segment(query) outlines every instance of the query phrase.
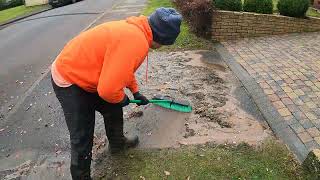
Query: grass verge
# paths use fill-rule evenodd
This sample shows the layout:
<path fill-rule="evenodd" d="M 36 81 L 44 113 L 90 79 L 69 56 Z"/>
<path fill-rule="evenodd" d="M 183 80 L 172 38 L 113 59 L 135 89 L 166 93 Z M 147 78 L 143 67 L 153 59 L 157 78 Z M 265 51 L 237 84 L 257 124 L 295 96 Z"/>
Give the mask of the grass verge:
<path fill-rule="evenodd" d="M 160 50 L 172 51 L 183 50 L 204 49 L 212 49 L 212 41 L 197 37 L 196 35 L 191 32 L 186 22 L 183 22 L 181 28 L 181 32 L 174 45 L 162 47 Z M 149 15 L 155 10 L 160 7 L 174 7 L 173 3 L 169 0 L 149 0 L 147 5 L 143 12 L 143 14 L 147 16 Z"/>
<path fill-rule="evenodd" d="M 39 11 L 41 10 L 50 7 L 47 5 L 43 5 L 37 6 L 27 7 L 23 5 L 21 6 L 19 6 L 12 8 L 0 11 L 0 23 L 2 23 L 18 17 L 21 16 L 27 15 L 33 13 L 31 12 Z"/>
<path fill-rule="evenodd" d="M 106 170 L 109 177 L 104 177 L 101 179 L 106 179 L 110 177 L 117 177 L 120 179 L 126 179 L 127 176 L 131 179 L 200 179 L 275 179 L 310 179 L 307 172 L 304 172 L 303 170 L 294 159 L 286 147 L 273 140 L 268 140 L 258 148 L 254 148 L 244 144 L 235 147 L 225 146 L 188 147 L 176 150 L 161 150 L 139 151 L 131 151 L 124 156 L 118 157 L 112 160 L 112 164 L 114 164 L 113 169 Z M 108 169 L 108 165 L 104 168 Z"/>

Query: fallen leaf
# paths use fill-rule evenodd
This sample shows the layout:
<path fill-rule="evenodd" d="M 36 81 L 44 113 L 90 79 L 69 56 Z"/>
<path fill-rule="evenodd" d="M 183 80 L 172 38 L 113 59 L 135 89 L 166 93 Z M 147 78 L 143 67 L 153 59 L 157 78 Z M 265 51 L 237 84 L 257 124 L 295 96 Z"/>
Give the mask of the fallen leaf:
<path fill-rule="evenodd" d="M 168 171 L 164 171 L 164 172 L 166 176 L 170 176 L 170 172 Z"/>
<path fill-rule="evenodd" d="M 187 175 L 186 180 L 190 180 L 190 176 L 188 176 Z"/>
<path fill-rule="evenodd" d="M 138 177 L 142 180 L 146 180 L 145 177 L 142 176 Z"/>

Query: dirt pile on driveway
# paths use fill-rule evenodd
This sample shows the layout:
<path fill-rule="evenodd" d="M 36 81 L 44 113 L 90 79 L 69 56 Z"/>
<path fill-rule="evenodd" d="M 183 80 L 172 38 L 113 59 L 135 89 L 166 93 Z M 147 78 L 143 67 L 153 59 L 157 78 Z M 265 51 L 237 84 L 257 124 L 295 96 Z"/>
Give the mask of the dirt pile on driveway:
<path fill-rule="evenodd" d="M 238 90 L 241 85 L 234 76 L 217 53 L 208 51 L 187 51 L 185 52 L 176 52 L 168 53 L 164 52 L 150 53 L 149 59 L 148 80 L 146 83 L 146 62 L 142 65 L 136 74 L 140 85 L 140 91 L 149 98 L 159 94 L 167 96 L 179 100 L 186 100 L 190 102 L 193 108 L 193 113 L 184 113 L 176 112 L 152 105 L 138 107 L 134 105 L 125 108 L 125 134 L 138 134 L 141 140 L 140 148 L 158 148 L 179 147 L 180 145 L 201 144 L 210 142 L 220 144 L 236 144 L 244 142 L 254 145 L 261 142 L 271 134 L 269 129 L 252 115 L 244 110 L 234 93 Z"/>

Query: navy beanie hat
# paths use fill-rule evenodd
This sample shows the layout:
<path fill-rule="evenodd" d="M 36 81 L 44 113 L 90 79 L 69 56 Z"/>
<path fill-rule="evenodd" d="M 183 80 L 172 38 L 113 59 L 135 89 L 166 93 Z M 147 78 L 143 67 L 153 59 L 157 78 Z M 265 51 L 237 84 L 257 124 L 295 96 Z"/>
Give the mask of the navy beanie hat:
<path fill-rule="evenodd" d="M 163 7 L 159 8 L 152 14 L 148 18 L 150 26 L 152 30 L 153 38 L 154 41 L 162 45 L 171 45 L 174 43 L 180 32 L 180 27 L 182 19 L 182 17 L 175 9 L 171 8 L 166 8 Z"/>

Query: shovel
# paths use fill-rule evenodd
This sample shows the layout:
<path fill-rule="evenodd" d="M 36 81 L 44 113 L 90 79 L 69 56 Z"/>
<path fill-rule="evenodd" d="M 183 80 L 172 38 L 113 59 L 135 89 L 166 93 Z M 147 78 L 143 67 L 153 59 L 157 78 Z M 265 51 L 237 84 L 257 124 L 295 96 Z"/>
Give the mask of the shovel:
<path fill-rule="evenodd" d="M 176 111 L 188 113 L 192 111 L 192 108 L 189 102 L 185 101 L 182 101 L 172 100 L 169 98 L 164 96 L 158 95 L 153 98 L 154 99 L 149 100 L 149 104 L 150 103 L 160 106 L 164 108 L 170 109 Z M 141 103 L 141 100 L 130 100 L 130 103 Z"/>

